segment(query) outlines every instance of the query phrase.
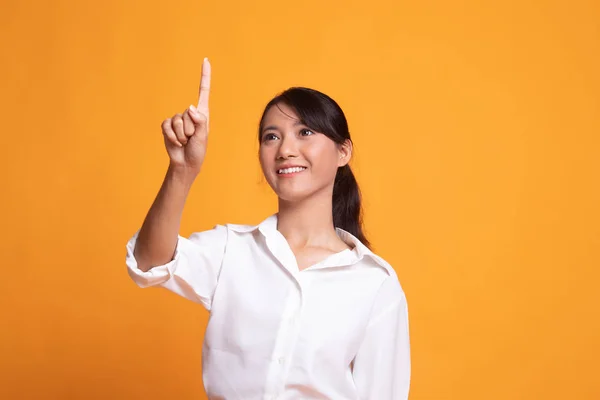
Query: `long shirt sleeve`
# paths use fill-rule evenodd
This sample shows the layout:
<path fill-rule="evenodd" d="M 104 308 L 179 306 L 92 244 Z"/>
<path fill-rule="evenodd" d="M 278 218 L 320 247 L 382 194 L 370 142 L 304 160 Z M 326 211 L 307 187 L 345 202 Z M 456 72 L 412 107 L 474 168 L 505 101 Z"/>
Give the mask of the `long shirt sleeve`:
<path fill-rule="evenodd" d="M 154 286 L 163 287 L 185 298 L 201 304 L 207 309 L 211 309 L 212 298 L 216 288 L 225 250 L 227 239 L 227 227 L 218 224 L 214 229 L 194 233 L 188 238 L 179 236 L 173 259 L 166 264 L 154 267 L 145 272 L 139 269 L 134 254 L 134 250 L 139 231 L 134 234 L 127 243 L 126 263 L 128 274 L 139 287 L 150 287 Z"/>
<path fill-rule="evenodd" d="M 353 376 L 360 398 L 366 400 L 407 400 L 409 392 L 411 368 L 410 355 L 408 314 L 406 298 L 395 275 L 391 275 L 382 285 L 373 306 L 372 317 L 367 328 L 361 345 L 353 363 Z"/>

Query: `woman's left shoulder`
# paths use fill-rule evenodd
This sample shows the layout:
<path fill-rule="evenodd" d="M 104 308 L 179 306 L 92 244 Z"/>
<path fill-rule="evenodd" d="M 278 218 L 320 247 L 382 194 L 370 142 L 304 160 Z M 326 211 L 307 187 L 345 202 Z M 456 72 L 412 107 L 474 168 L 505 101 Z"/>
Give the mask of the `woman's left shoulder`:
<path fill-rule="evenodd" d="M 369 257 L 375 265 L 377 265 L 385 275 L 382 281 L 378 291 L 381 295 L 390 299 L 395 298 L 397 299 L 405 297 L 404 291 L 400 282 L 400 280 L 396 270 L 389 262 L 382 257 L 370 251 Z"/>

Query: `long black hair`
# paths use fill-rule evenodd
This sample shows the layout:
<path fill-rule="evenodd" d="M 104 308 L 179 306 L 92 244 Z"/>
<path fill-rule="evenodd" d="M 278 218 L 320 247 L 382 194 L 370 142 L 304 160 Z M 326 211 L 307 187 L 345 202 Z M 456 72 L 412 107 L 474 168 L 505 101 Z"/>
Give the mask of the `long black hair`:
<path fill-rule="evenodd" d="M 344 144 L 347 140 L 352 143 L 346 118 L 340 106 L 330 97 L 316 90 L 302 87 L 293 87 L 286 90 L 275 97 L 267 104 L 261 118 L 259 126 L 258 139 L 260 144 L 265 116 L 271 107 L 282 103 L 293 109 L 300 119 L 301 123 L 312 129 L 325 135 L 339 145 Z M 363 231 L 361 199 L 360 189 L 349 164 L 338 168 L 334 182 L 332 203 L 333 219 L 334 226 L 342 229 L 350 233 L 360 240 L 366 247 L 371 246 Z"/>

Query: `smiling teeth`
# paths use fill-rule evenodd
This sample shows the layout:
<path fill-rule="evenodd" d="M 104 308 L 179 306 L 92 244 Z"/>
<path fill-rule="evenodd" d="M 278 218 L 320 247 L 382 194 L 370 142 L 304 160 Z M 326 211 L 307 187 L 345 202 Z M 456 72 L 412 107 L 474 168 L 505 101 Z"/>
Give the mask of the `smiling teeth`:
<path fill-rule="evenodd" d="M 290 168 L 282 169 L 278 170 L 278 174 L 287 174 L 294 173 L 302 171 L 307 168 L 301 167 L 292 167 L 294 168 Z"/>

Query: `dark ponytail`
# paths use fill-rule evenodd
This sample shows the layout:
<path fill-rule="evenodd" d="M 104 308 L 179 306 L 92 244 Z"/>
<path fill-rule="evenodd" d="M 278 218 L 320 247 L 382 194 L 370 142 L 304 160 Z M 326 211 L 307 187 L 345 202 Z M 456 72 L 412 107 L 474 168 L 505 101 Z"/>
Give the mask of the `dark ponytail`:
<path fill-rule="evenodd" d="M 264 118 L 268 110 L 273 106 L 279 103 L 283 103 L 294 109 L 303 124 L 325 135 L 339 145 L 342 145 L 351 139 L 346 118 L 340 106 L 330 97 L 316 90 L 302 87 L 293 87 L 285 91 L 271 100 L 266 106 L 260 121 L 259 132 L 258 136 L 260 141 Z M 362 224 L 362 218 L 361 195 L 359 187 L 350 166 L 346 165 L 338 169 L 334 182 L 333 195 L 333 225 L 350 233 L 360 240 L 368 248 L 370 245 L 363 231 Z"/>
<path fill-rule="evenodd" d="M 370 244 L 365 236 L 362 227 L 362 218 L 361 195 L 359 187 L 350 166 L 346 165 L 343 167 L 338 168 L 334 183 L 333 196 L 333 219 L 334 225 L 347 231 L 359 239 L 365 246 L 370 247 Z"/>

